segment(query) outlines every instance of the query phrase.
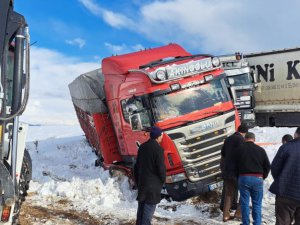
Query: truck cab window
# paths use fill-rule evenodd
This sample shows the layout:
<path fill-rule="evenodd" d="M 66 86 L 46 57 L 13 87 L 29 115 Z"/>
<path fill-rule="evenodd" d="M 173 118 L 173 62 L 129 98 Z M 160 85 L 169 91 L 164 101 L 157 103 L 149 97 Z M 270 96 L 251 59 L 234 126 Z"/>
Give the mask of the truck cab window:
<path fill-rule="evenodd" d="M 149 114 L 149 110 L 144 108 L 141 98 L 130 98 L 121 101 L 122 108 L 123 114 L 124 119 L 126 122 L 131 124 L 132 130 L 141 130 L 144 128 L 149 127 L 151 126 Z"/>
<path fill-rule="evenodd" d="M 252 80 L 249 74 L 250 73 L 246 73 L 242 74 L 234 76 L 228 77 L 229 81 L 229 83 L 233 86 L 247 86 L 252 84 Z"/>

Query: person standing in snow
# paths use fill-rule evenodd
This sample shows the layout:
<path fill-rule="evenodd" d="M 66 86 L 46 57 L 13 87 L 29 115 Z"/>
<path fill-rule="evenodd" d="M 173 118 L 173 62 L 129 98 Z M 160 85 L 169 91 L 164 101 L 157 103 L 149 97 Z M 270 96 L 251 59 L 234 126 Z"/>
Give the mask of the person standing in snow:
<path fill-rule="evenodd" d="M 271 173 L 275 181 L 271 184 L 269 191 L 276 195 L 275 206 L 276 225 L 290 225 L 294 218 L 295 222 L 294 225 L 300 225 L 300 163 L 300 127 L 298 127 L 294 135 L 295 139 L 288 142 L 280 147 L 271 165 Z"/>
<path fill-rule="evenodd" d="M 239 218 L 241 217 L 240 213 L 240 209 L 237 205 L 238 193 L 236 166 L 234 162 L 234 156 L 236 151 L 240 144 L 244 143 L 244 137 L 248 129 L 246 125 L 243 124 L 238 127 L 238 131 L 233 134 L 225 139 L 224 144 L 221 151 L 221 165 L 220 165 L 224 182 L 220 207 L 223 211 L 223 221 L 225 222 L 231 219 L 230 214 L 230 210 L 235 204 L 236 210 L 235 217 Z"/>
<path fill-rule="evenodd" d="M 255 144 L 255 137 L 254 133 L 248 132 L 245 136 L 245 142 L 239 146 L 236 156 L 235 160 L 237 164 L 238 173 L 239 175 L 238 182 L 240 194 L 240 204 L 242 215 L 242 225 L 249 225 L 250 223 L 249 214 L 250 212 L 249 201 L 251 197 L 252 203 L 252 209 L 253 225 L 261 225 L 261 212 L 263 193 L 263 180 L 267 177 L 270 170 L 270 163 L 267 154 L 263 148 Z"/>
<path fill-rule="evenodd" d="M 161 200 L 161 191 L 166 178 L 166 171 L 164 159 L 164 151 L 160 144 L 162 140 L 163 136 L 162 130 L 159 127 L 153 126 L 150 131 L 150 139 L 139 147 L 136 163 L 134 169 L 135 180 L 136 180 L 138 190 L 138 194 L 137 198 L 138 202 L 137 216 L 136 225 L 150 225 L 156 206 Z"/>

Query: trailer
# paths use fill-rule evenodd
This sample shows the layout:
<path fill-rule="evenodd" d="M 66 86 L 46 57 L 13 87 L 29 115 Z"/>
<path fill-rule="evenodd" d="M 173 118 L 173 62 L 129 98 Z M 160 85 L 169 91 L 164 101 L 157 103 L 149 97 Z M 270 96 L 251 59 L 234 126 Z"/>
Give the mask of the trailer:
<path fill-rule="evenodd" d="M 255 99 L 255 108 L 256 124 L 259 126 L 266 126 L 291 127 L 300 126 L 300 90 L 299 92 L 300 84 L 300 48 L 293 48 L 289 49 L 276 50 L 265 52 L 247 54 L 245 57 L 252 69 L 257 75 L 261 87 L 254 91 Z"/>

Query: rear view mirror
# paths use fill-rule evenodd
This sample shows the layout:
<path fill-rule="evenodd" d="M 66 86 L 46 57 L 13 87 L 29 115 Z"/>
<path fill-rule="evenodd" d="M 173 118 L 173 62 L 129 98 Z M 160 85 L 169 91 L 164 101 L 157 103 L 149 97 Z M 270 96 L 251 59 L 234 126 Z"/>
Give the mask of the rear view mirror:
<path fill-rule="evenodd" d="M 258 78 L 256 73 L 252 70 L 250 73 L 250 75 L 254 84 L 260 83 L 259 81 L 258 83 Z M 256 84 L 255 87 L 257 87 Z"/>
<path fill-rule="evenodd" d="M 141 119 L 140 114 L 133 114 L 135 115 L 130 115 L 129 117 L 130 125 L 133 131 L 138 131 L 143 129 L 142 123 Z"/>
<path fill-rule="evenodd" d="M 130 116 L 131 115 L 134 114 L 137 110 L 137 106 L 134 104 L 127 104 L 126 106 L 126 110 Z"/>
<path fill-rule="evenodd" d="M 259 93 L 261 93 L 261 82 L 257 83 L 253 86 L 255 86 L 255 90 Z"/>

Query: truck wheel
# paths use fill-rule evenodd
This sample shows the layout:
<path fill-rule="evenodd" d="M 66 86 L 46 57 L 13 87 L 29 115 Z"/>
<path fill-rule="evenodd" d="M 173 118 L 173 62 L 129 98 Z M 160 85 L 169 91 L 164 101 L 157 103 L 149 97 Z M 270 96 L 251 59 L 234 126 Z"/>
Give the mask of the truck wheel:
<path fill-rule="evenodd" d="M 270 116 L 272 117 L 269 117 L 269 123 L 270 127 L 274 127 L 276 125 L 275 121 L 275 117 L 274 116 Z"/>
<path fill-rule="evenodd" d="M 29 189 L 29 183 L 32 179 L 32 161 L 29 153 L 26 149 L 24 152 L 23 164 L 22 165 L 20 180 L 19 185 L 19 194 L 22 194 L 23 191 L 25 195 L 24 198 L 27 194 L 27 190 Z"/>
<path fill-rule="evenodd" d="M 95 161 L 95 167 L 97 167 L 101 166 L 102 168 L 104 160 L 102 157 L 98 157 Z"/>
<path fill-rule="evenodd" d="M 109 173 L 111 177 L 127 176 L 127 173 L 124 169 L 116 167 L 111 166 L 110 168 L 109 166 Z"/>
<path fill-rule="evenodd" d="M 11 224 L 15 225 L 19 224 L 18 219 L 22 203 L 27 195 L 27 191 L 29 188 L 29 182 L 31 181 L 32 177 L 32 161 L 29 153 L 25 148 L 24 155 L 20 177 L 18 189 L 18 193 L 17 200 L 15 204 L 14 210 L 13 223 Z"/>

